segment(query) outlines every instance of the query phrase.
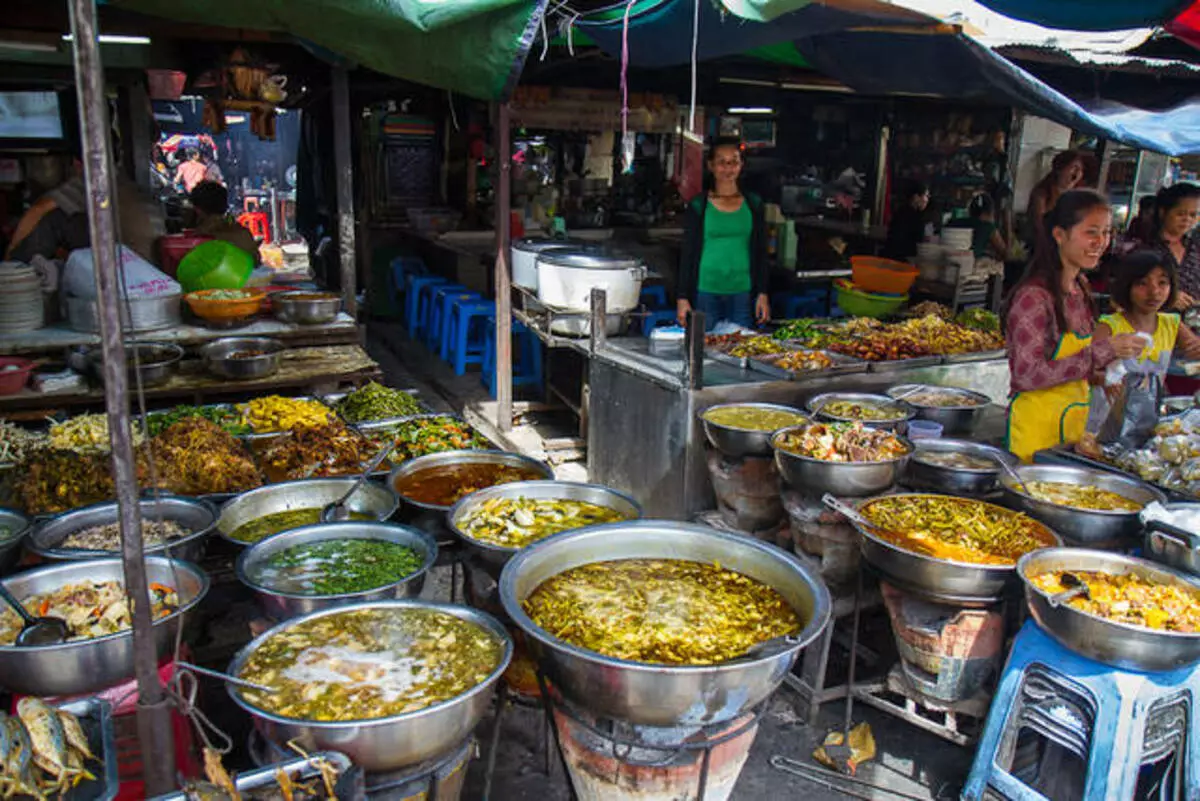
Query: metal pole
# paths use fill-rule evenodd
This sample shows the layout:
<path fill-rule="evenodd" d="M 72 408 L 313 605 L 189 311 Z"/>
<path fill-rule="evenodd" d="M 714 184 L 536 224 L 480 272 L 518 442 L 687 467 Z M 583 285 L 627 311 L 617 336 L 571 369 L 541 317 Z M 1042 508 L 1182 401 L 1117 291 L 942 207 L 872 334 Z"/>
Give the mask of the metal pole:
<path fill-rule="evenodd" d="M 498 138 L 497 153 L 498 177 L 496 192 L 496 242 L 497 254 L 495 263 L 496 321 L 496 370 L 497 426 L 502 433 L 511 430 L 513 401 L 512 393 L 511 286 L 509 267 L 511 180 L 510 111 L 509 103 L 501 103 L 498 109 L 497 118 Z"/>
<path fill-rule="evenodd" d="M 334 147 L 340 276 L 344 307 L 347 313 L 354 317 L 356 311 L 356 276 L 354 202 L 352 163 L 350 104 L 347 68 L 336 64 L 332 69 L 332 108 L 334 120 Z"/>
<path fill-rule="evenodd" d="M 174 747 L 167 702 L 159 680 L 146 575 L 136 474 L 129 415 L 126 363 L 120 320 L 121 288 L 119 282 L 109 130 L 103 71 L 100 59 L 95 0 L 69 0 L 69 5 L 86 183 L 89 197 L 88 214 L 97 291 L 105 401 L 112 451 L 112 466 L 119 507 L 125 589 L 132 608 L 135 667 L 139 698 L 137 721 L 147 795 L 166 793 L 174 787 Z"/>

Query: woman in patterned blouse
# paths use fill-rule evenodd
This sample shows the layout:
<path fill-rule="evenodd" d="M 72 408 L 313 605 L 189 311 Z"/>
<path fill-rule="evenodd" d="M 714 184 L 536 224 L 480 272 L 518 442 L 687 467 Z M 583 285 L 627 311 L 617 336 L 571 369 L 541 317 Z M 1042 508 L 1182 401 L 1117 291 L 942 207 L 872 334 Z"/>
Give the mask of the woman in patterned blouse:
<path fill-rule="evenodd" d="M 1192 234 L 1200 211 L 1200 186 L 1190 183 L 1179 183 L 1158 191 L 1155 203 L 1153 240 L 1144 244 L 1159 252 L 1166 263 L 1173 267 L 1179 278 L 1179 288 L 1175 308 L 1182 311 L 1200 302 L 1200 236 Z"/>
<path fill-rule="evenodd" d="M 1096 310 L 1084 272 L 1093 270 L 1109 246 L 1113 218 L 1106 198 L 1091 190 L 1070 190 L 1061 195 L 1042 223 L 1044 233 L 1026 273 L 1010 299 L 1006 323 L 1012 397 L 1009 410 L 1008 449 L 1027 462 L 1037 451 L 1080 440 L 1085 430 L 1093 375 L 1114 360 L 1135 357 L 1145 345 L 1136 334 L 1117 334 L 1104 342 L 1092 343 Z"/>

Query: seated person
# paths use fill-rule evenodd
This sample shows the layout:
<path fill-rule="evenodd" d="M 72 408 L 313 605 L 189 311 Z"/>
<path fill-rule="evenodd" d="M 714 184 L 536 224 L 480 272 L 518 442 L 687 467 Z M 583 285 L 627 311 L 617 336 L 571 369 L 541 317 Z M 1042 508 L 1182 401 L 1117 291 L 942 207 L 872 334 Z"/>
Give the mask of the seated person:
<path fill-rule="evenodd" d="M 195 230 L 198 234 L 227 242 L 249 253 L 258 264 L 259 259 L 258 244 L 250 231 L 236 222 L 228 213 L 228 193 L 225 187 L 216 182 L 205 180 L 195 185 L 190 195 L 196 221 Z"/>

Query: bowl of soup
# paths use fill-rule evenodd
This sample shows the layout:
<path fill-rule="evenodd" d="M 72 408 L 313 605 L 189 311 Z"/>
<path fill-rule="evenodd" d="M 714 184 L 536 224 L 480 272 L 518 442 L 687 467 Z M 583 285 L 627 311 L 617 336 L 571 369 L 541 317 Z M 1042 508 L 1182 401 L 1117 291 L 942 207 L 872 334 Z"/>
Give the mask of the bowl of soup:
<path fill-rule="evenodd" d="M 543 463 L 517 453 L 489 450 L 461 450 L 436 453 L 410 460 L 393 469 L 388 477 L 388 484 L 404 502 L 421 509 L 445 512 L 464 497 L 482 489 L 506 483 L 553 478 L 552 470 Z"/>
<path fill-rule="evenodd" d="M 809 423 L 809 417 L 798 409 L 778 404 L 745 402 L 722 404 L 705 409 L 700 415 L 706 437 L 712 446 L 723 453 L 732 457 L 753 456 L 768 456 L 772 455 L 771 438 L 774 433 L 784 428 Z"/>

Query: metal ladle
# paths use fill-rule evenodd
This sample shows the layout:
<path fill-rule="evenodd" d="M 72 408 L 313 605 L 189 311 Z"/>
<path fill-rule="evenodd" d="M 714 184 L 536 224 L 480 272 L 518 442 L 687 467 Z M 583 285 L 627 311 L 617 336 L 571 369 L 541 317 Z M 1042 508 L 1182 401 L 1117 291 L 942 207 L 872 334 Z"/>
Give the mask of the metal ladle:
<path fill-rule="evenodd" d="M 184 669 L 200 674 L 219 679 L 231 684 L 256 691 L 271 694 L 277 692 L 274 688 L 252 682 L 221 672 L 201 667 L 187 662 L 180 661 L 175 663 L 177 668 Z"/>
<path fill-rule="evenodd" d="M 389 445 L 381 450 L 371 461 L 349 490 L 339 499 L 323 507 L 320 518 L 321 522 L 339 522 L 351 519 L 352 512 L 345 504 L 354 493 L 358 491 L 368 479 L 370 474 L 374 473 L 396 446 L 397 442 L 393 439 Z"/>
<path fill-rule="evenodd" d="M 999 465 L 1012 479 L 1015 483 L 1018 489 L 1024 494 L 1033 497 L 1026 485 L 1014 468 L 1010 465 L 1002 457 L 993 457 L 993 462 Z"/>
<path fill-rule="evenodd" d="M 1078 596 L 1090 598 L 1090 589 L 1087 583 L 1071 572 L 1064 572 L 1059 579 L 1059 584 L 1069 588 L 1048 596 L 1047 600 L 1052 607 L 1057 607 Z"/>
<path fill-rule="evenodd" d="M 0 583 L 0 595 L 20 616 L 25 623 L 15 639 L 15 644 L 20 647 L 28 647 L 58 644 L 65 641 L 69 633 L 69 628 L 65 620 L 57 617 L 36 617 L 30 614 L 2 583 Z"/>

